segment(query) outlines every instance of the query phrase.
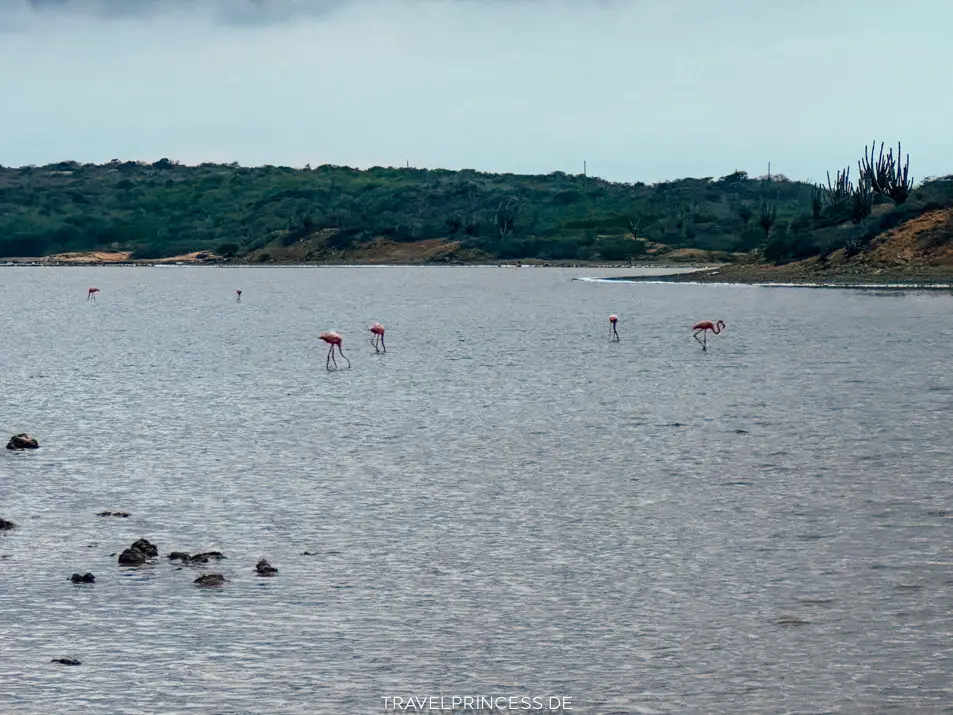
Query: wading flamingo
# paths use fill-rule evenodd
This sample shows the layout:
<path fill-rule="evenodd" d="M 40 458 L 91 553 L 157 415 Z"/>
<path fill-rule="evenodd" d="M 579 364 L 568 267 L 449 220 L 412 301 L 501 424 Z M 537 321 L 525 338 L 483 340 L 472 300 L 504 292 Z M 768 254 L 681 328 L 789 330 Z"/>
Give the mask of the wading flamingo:
<path fill-rule="evenodd" d="M 703 321 L 694 325 L 692 329 L 694 331 L 693 336 L 701 345 L 702 343 L 703 350 L 707 350 L 707 331 L 711 330 L 714 335 L 718 335 L 725 326 L 724 321 L 718 320 L 716 324 L 711 321 Z M 698 338 L 699 333 L 703 334 L 703 340 Z"/>
<path fill-rule="evenodd" d="M 369 330 L 374 336 L 371 341 L 372 345 L 374 346 L 378 353 L 382 352 L 386 352 L 386 347 L 384 343 L 384 337 L 385 329 L 382 324 L 374 322 L 369 328 Z"/>
<path fill-rule="evenodd" d="M 618 317 L 614 314 L 609 315 L 610 329 L 610 341 L 619 341 L 620 339 L 619 335 L 616 329 L 616 325 L 618 321 Z"/>
<path fill-rule="evenodd" d="M 237 301 L 235 301 L 241 303 L 241 299 L 242 291 L 240 290 L 236 290 L 237 297 Z"/>
<path fill-rule="evenodd" d="M 326 369 L 331 370 L 330 365 L 333 360 L 335 369 L 337 369 L 337 364 L 333 354 L 336 346 L 338 351 L 347 362 L 349 369 L 351 365 L 349 359 L 344 355 L 341 349 L 342 343 L 342 337 L 338 334 L 334 332 L 325 332 L 320 334 L 319 338 L 329 344 L 330 348 L 326 363 Z"/>
<path fill-rule="evenodd" d="M 87 303 L 91 299 L 95 301 L 96 299 L 96 294 L 101 290 L 94 287 L 88 289 Z"/>

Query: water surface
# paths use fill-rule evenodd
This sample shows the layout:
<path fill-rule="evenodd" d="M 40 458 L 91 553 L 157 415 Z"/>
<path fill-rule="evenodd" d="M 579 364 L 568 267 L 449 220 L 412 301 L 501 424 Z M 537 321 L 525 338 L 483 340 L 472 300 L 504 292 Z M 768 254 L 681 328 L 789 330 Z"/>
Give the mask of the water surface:
<path fill-rule="evenodd" d="M 953 706 L 953 499 L 951 443 L 953 299 L 946 293 L 825 290 L 572 281 L 582 275 L 631 275 L 632 270 L 494 268 L 9 268 L 0 273 L 2 429 L 35 433 L 44 447 L 33 454 L 0 453 L 0 516 L 21 526 L 0 536 L 0 711 L 22 713 L 383 713 L 383 695 L 572 696 L 575 713 L 934 713 Z M 178 570 L 164 559 L 140 570 L 119 568 L 114 555 L 142 536 L 168 551 L 222 550 L 223 564 Z M 319 331 L 340 331 L 353 369 L 327 373 Z M 727 322 L 705 354 L 691 338 L 690 326 L 702 318 Z M 387 355 L 375 356 L 365 328 L 376 320 L 387 326 Z M 199 590 L 191 580 L 206 572 L 222 572 L 230 582 L 219 590 Z M 258 578 L 252 567 L 263 556 L 281 570 L 275 579 Z M 98 578 L 92 587 L 68 584 L 70 573 L 89 570 Z M 608 343 L 608 313 L 618 313 L 621 343 Z M 96 517 L 102 509 L 132 512 L 128 520 Z M 102 289 L 97 303 L 84 302 L 89 285 Z M 49 663 L 63 656 L 83 661 L 72 668 Z"/>

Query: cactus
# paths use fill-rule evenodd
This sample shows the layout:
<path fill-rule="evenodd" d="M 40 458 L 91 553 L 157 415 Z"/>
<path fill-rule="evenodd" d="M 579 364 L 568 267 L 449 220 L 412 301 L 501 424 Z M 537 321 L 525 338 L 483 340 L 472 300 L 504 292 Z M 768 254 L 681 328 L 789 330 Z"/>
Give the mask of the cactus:
<path fill-rule="evenodd" d="M 897 157 L 893 155 L 891 148 L 885 157 L 883 141 L 875 162 L 874 157 L 874 152 L 876 148 L 876 142 L 872 142 L 870 148 L 866 147 L 864 157 L 858 164 L 861 174 L 869 184 L 873 193 L 890 197 L 898 205 L 904 203 L 911 192 L 913 183 L 909 175 L 909 154 L 906 155 L 906 160 L 902 168 L 899 164 L 901 156 L 901 145 L 898 141 Z"/>
<path fill-rule="evenodd" d="M 852 195 L 851 200 L 852 220 L 855 224 L 859 223 L 870 215 L 872 211 L 874 192 L 873 187 L 868 177 L 862 175 L 858 181 L 857 186 Z"/>
<path fill-rule="evenodd" d="M 827 200 L 830 205 L 835 205 L 840 204 L 849 200 L 854 192 L 852 183 L 849 179 L 849 167 L 842 172 L 838 170 L 836 180 L 832 185 L 829 172 L 827 172 L 828 185 L 826 189 Z"/>
<path fill-rule="evenodd" d="M 776 219 L 777 213 L 777 209 L 776 204 L 765 201 L 762 203 L 759 222 L 765 234 L 766 240 Z"/>

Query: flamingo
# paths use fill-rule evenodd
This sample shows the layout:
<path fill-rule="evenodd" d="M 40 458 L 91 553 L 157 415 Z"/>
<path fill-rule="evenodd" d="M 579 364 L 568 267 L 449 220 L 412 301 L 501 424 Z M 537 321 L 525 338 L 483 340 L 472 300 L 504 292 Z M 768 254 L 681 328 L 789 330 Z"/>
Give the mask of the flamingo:
<path fill-rule="evenodd" d="M 610 340 L 615 341 L 619 341 L 620 339 L 616 329 L 616 325 L 619 317 L 612 313 L 609 317 L 610 327 Z"/>
<path fill-rule="evenodd" d="M 371 341 L 372 344 L 378 353 L 382 352 L 381 347 L 386 354 L 386 346 L 384 343 L 384 336 L 385 330 L 384 326 L 376 322 L 369 327 L 369 330 L 374 336 Z"/>
<path fill-rule="evenodd" d="M 703 347 L 703 351 L 707 349 L 707 331 L 711 330 L 714 335 L 718 335 L 725 326 L 724 321 L 718 320 L 716 324 L 711 321 L 702 321 L 694 325 L 692 329 L 694 331 L 693 336 Z M 703 334 L 703 339 L 699 341 L 698 336 L 699 332 Z"/>
<path fill-rule="evenodd" d="M 90 287 L 88 290 L 87 303 L 91 299 L 95 301 L 96 299 L 96 294 L 101 290 L 95 287 Z"/>
<path fill-rule="evenodd" d="M 349 359 L 344 355 L 341 349 L 342 343 L 342 337 L 335 332 L 325 332 L 320 334 L 319 338 L 329 344 L 330 348 L 326 363 L 326 368 L 330 370 L 330 364 L 333 360 L 336 370 L 337 364 L 334 355 L 334 350 L 336 346 L 339 352 L 348 363 L 349 369 L 351 365 Z"/>
<path fill-rule="evenodd" d="M 236 290 L 237 297 L 237 301 L 235 301 L 241 303 L 241 299 L 242 291 L 240 290 Z"/>

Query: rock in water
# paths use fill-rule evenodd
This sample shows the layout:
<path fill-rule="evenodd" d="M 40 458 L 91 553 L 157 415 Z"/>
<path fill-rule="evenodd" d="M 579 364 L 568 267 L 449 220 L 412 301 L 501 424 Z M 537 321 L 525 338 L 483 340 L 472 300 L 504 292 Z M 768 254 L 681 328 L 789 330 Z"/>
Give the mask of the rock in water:
<path fill-rule="evenodd" d="M 209 574 L 198 577 L 193 583 L 202 587 L 211 587 L 220 586 L 227 582 L 223 575 L 219 574 Z"/>
<path fill-rule="evenodd" d="M 221 560 L 227 558 L 221 552 L 215 551 L 211 551 L 209 552 L 203 552 L 192 556 L 190 560 L 194 563 L 206 563 L 210 560 Z"/>
<path fill-rule="evenodd" d="M 14 523 L 0 518 L 0 531 L 5 531 L 14 529 L 18 526 Z"/>
<path fill-rule="evenodd" d="M 129 518 L 130 514 L 126 512 L 115 512 L 105 511 L 103 512 L 97 513 L 97 516 L 104 517 L 108 517 L 113 516 L 111 517 Z"/>
<path fill-rule="evenodd" d="M 184 562 L 189 562 L 191 558 L 190 554 L 186 552 L 172 552 L 166 557 L 170 560 L 178 560 Z"/>
<path fill-rule="evenodd" d="M 78 666 L 82 664 L 79 660 L 67 658 L 61 658 L 59 659 L 54 659 L 50 662 L 69 666 Z"/>
<path fill-rule="evenodd" d="M 70 577 L 70 581 L 75 584 L 86 583 L 95 583 L 95 577 L 92 573 L 88 572 L 84 574 L 75 573 Z"/>
<path fill-rule="evenodd" d="M 265 559 L 261 559 L 256 566 L 256 570 L 259 576 L 273 576 L 278 573 L 278 569 L 270 565 Z"/>
<path fill-rule="evenodd" d="M 9 450 L 17 450 L 38 449 L 39 445 L 36 439 L 29 435 L 24 433 L 20 433 L 11 437 L 6 447 Z"/>
<path fill-rule="evenodd" d="M 132 544 L 131 548 L 138 550 L 148 557 L 158 557 L 158 551 L 157 547 L 147 540 L 143 538 Z"/>
<path fill-rule="evenodd" d="M 127 548 L 118 556 L 118 562 L 120 565 L 131 566 L 136 566 L 144 564 L 146 562 L 147 558 L 145 554 L 139 550 L 134 548 Z"/>

